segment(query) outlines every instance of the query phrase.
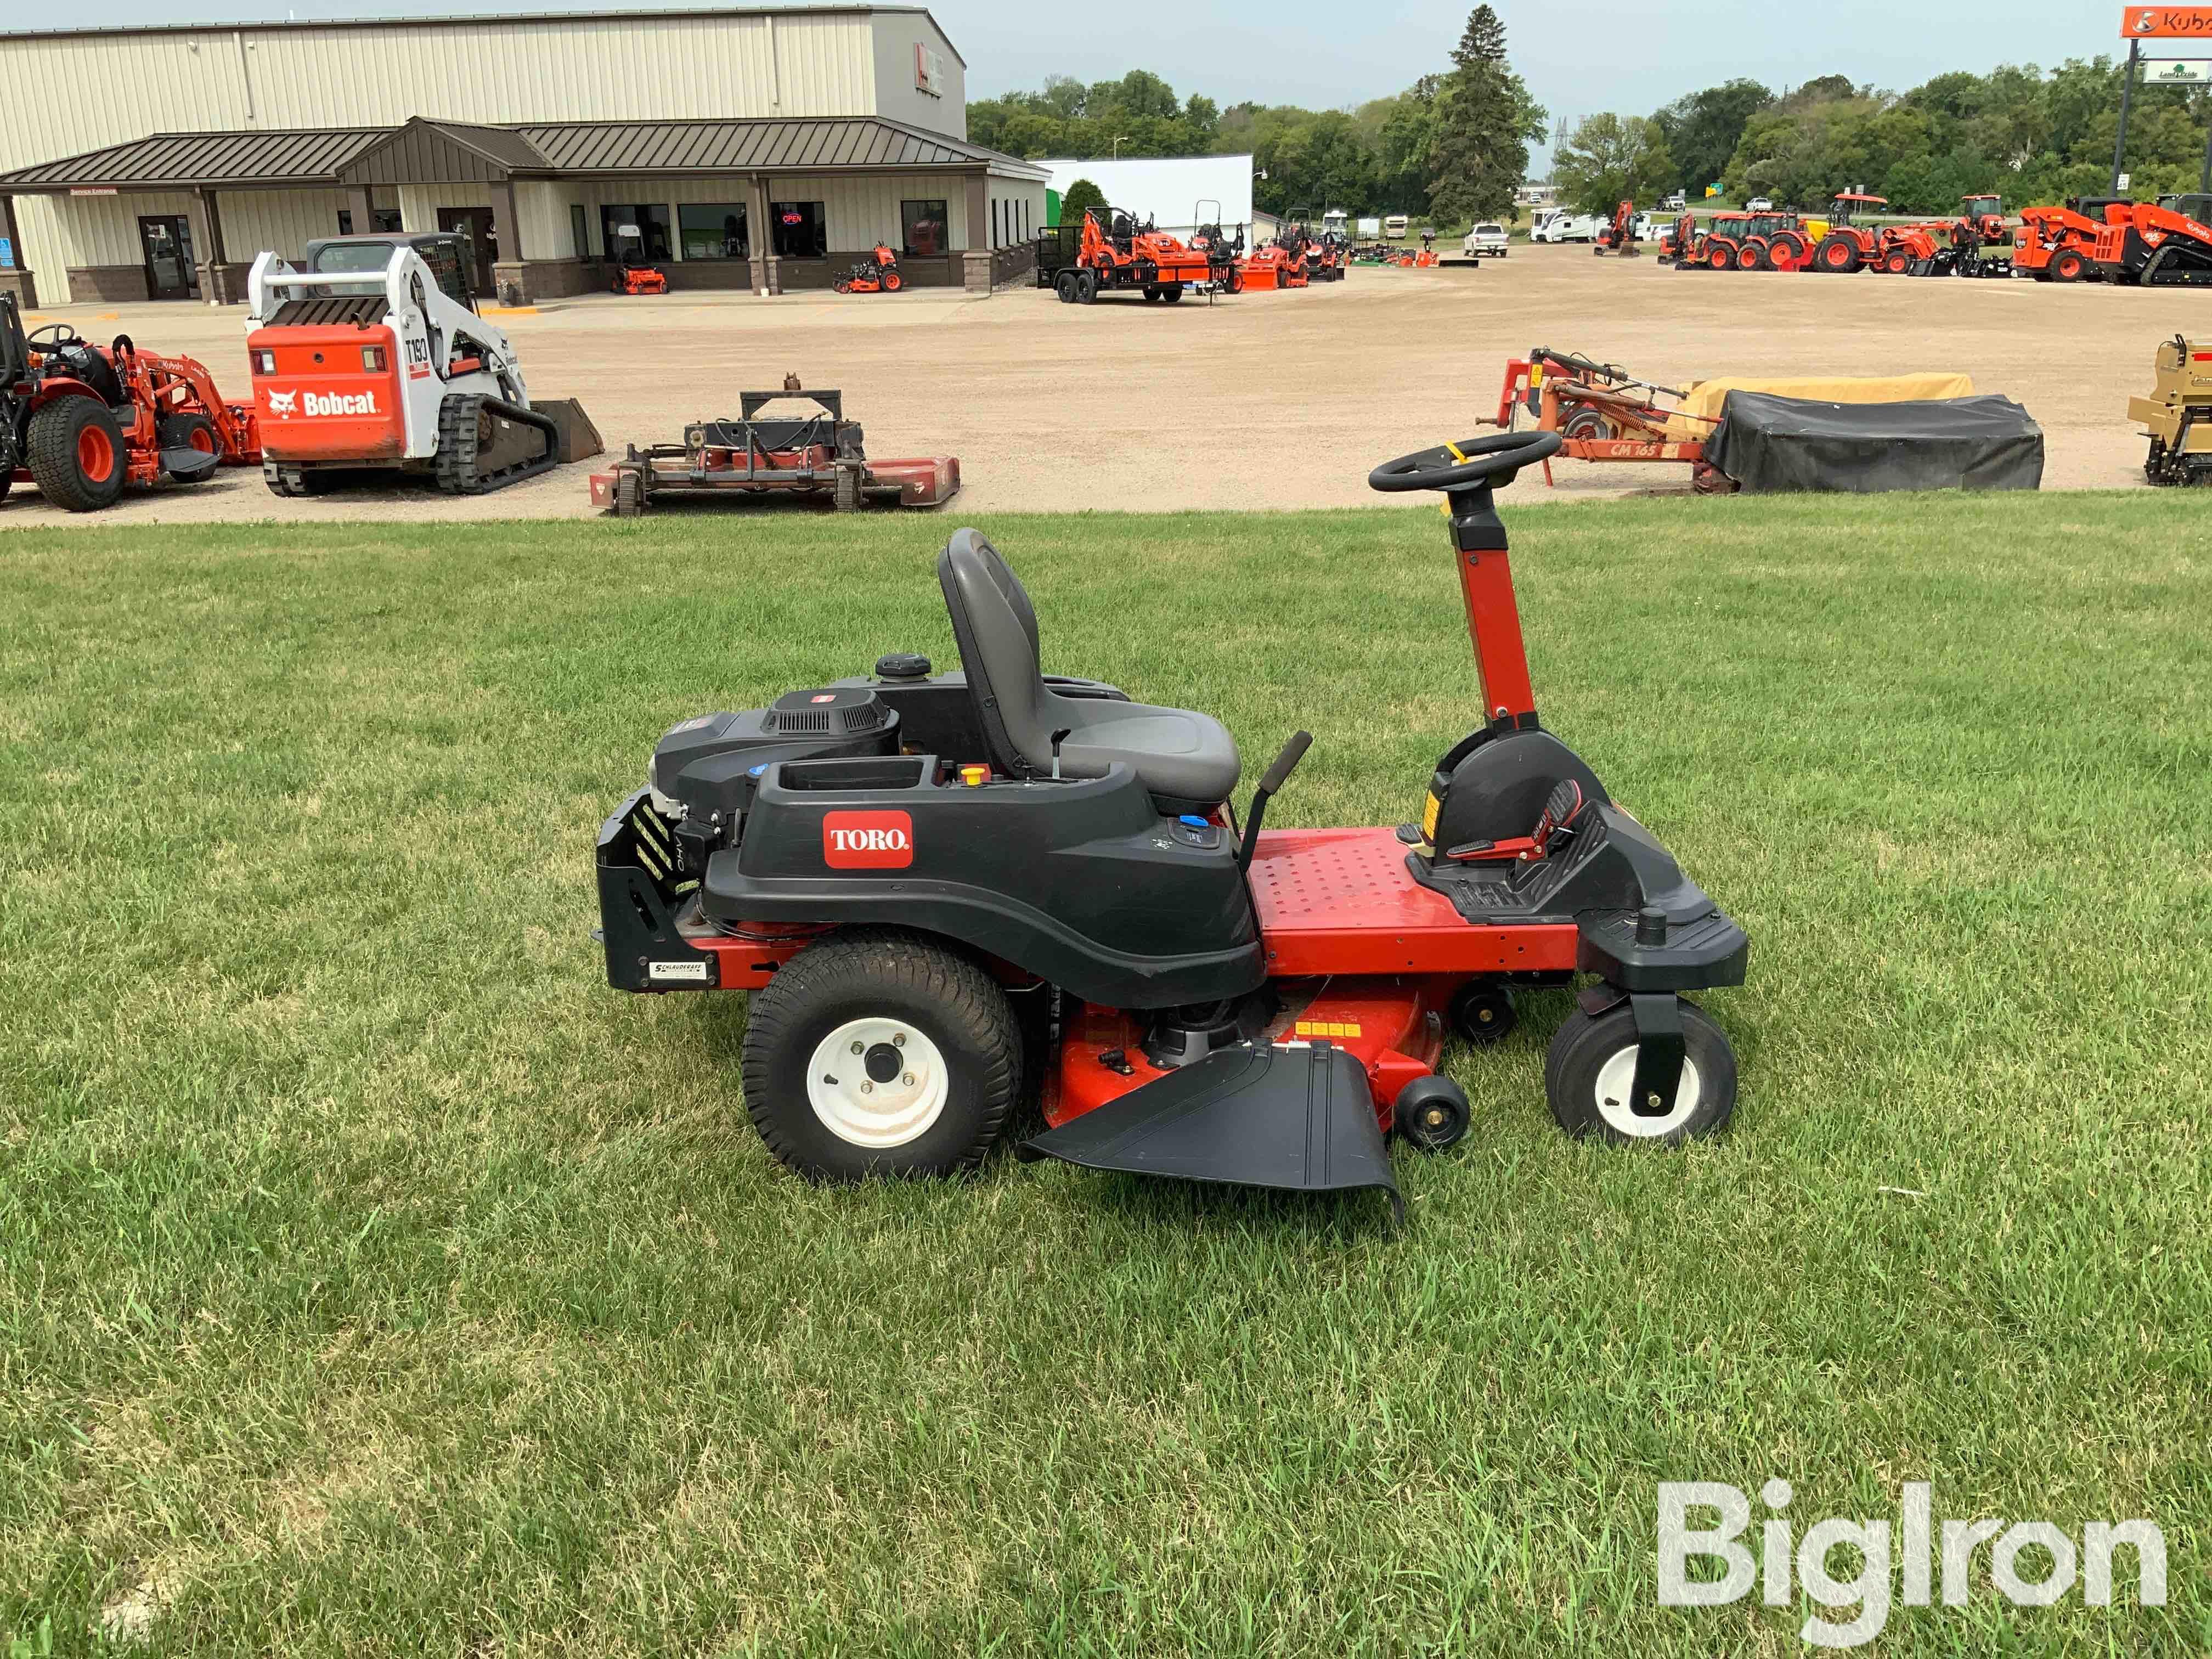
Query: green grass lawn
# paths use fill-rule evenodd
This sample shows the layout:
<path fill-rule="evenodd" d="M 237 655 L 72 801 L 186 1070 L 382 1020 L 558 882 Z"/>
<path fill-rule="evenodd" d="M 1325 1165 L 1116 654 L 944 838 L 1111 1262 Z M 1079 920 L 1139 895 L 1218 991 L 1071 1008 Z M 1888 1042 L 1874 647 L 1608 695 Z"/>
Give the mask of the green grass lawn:
<path fill-rule="evenodd" d="M 1706 1000 L 1740 1048 L 1743 1093 L 1731 1133 L 1680 1154 L 1630 1155 L 1567 1141 L 1542 1103 L 1541 1057 L 1565 997 L 1537 997 L 1501 1049 L 1449 1055 L 1477 1119 L 1455 1152 L 1398 1158 L 1413 1219 L 1393 1234 L 1379 1199 L 1307 1202 L 997 1163 L 973 1183 L 817 1191 L 782 1174 L 746 1125 L 735 1081 L 742 1000 L 615 994 L 592 944 L 592 836 L 672 720 L 862 669 L 886 648 L 954 656 L 929 561 L 955 517 L 661 516 L 643 523 L 37 532 L 0 535 L 0 1632 L 79 1651 L 104 1609 L 157 1652 L 1790 1653 L 1805 1607 L 1658 1608 L 1652 1555 L 1656 1481 L 1794 1482 L 1796 1530 L 1828 1514 L 1896 1517 L 1900 1482 L 1930 1480 L 1937 1516 L 2159 1521 L 2170 1550 L 2170 1606 L 2139 1613 L 2128 1566 L 2113 1610 L 2016 1610 L 1991 1595 L 1984 1550 L 1966 1607 L 1892 1613 L 1884 1651 L 2183 1653 L 2211 1646 L 2212 799 L 2212 536 L 2200 497 L 2140 494 L 1832 501 L 1677 500 L 1550 507 L 1513 524 L 1540 708 L 1753 937 L 1749 985 Z M 1270 823 L 1399 822 L 1479 710 L 1442 523 L 1426 509 L 1286 516 L 1003 518 L 987 526 L 1036 595 L 1049 666 L 1218 713 L 1256 771 L 1297 726 L 1317 739 Z"/>

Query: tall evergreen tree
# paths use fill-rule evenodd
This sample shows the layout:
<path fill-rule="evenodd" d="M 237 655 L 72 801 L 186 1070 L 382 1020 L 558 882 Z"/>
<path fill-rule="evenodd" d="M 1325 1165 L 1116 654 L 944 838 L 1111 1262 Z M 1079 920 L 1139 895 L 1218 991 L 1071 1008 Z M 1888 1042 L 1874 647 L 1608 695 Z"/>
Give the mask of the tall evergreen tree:
<path fill-rule="evenodd" d="M 1436 216 L 1450 222 L 1508 214 L 1528 167 L 1528 138 L 1540 135 L 1545 114 L 1533 101 L 1507 62 L 1504 26 L 1486 0 L 1474 8 L 1452 56 L 1454 68 L 1438 91 L 1437 129 L 1431 149 L 1431 207 Z"/>

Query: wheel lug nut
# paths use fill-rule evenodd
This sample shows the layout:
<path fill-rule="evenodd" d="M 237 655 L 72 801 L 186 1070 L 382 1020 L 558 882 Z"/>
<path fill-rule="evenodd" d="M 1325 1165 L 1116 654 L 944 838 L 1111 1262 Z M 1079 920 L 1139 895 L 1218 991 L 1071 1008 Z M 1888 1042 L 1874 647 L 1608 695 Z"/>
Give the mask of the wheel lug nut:
<path fill-rule="evenodd" d="M 908 1087 L 914 1086 L 916 1079 L 915 1074 L 909 1071 L 902 1074 L 902 1085 Z"/>
<path fill-rule="evenodd" d="M 855 1055 L 861 1055 L 864 1052 L 864 1045 L 856 1040 L 851 1044 L 850 1052 Z"/>
<path fill-rule="evenodd" d="M 892 1040 L 894 1046 L 903 1047 L 906 1042 L 906 1036 L 903 1032 L 895 1033 Z"/>
<path fill-rule="evenodd" d="M 872 1093 L 873 1085 L 872 1081 L 865 1081 L 860 1085 L 860 1092 L 865 1094 Z"/>

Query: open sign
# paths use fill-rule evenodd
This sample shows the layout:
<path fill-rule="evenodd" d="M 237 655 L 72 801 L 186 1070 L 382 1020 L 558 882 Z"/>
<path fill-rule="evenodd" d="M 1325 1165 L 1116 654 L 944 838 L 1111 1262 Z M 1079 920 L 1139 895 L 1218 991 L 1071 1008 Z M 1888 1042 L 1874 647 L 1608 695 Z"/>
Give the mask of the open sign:
<path fill-rule="evenodd" d="M 796 210 L 787 210 L 781 216 L 781 222 L 787 226 L 795 226 L 803 222 L 804 215 Z"/>

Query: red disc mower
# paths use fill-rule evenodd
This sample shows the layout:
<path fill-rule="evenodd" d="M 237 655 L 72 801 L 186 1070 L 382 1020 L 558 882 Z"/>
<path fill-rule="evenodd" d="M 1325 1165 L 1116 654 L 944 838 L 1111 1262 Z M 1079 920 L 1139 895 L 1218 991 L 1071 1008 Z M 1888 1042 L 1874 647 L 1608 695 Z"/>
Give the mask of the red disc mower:
<path fill-rule="evenodd" d="M 887 244 L 878 243 L 867 258 L 855 264 L 846 276 L 835 280 L 831 287 L 839 294 L 897 293 L 905 286 L 904 278 L 897 269 L 896 254 Z"/>
<path fill-rule="evenodd" d="M 1303 1191 L 1381 1188 L 1398 1200 L 1385 1136 L 1435 1151 L 1468 1132 L 1468 1099 L 1438 1068 L 1449 1031 L 1488 1044 L 1513 1027 L 1516 990 L 1583 984 L 1550 1048 L 1544 1086 L 1560 1127 L 1620 1144 L 1673 1144 L 1719 1129 L 1735 1106 L 1737 1066 L 1727 1036 L 1683 993 L 1742 982 L 1747 939 L 1535 713 L 1495 489 L 1560 447 L 1556 433 L 1514 433 L 1438 447 L 1376 468 L 1376 489 L 1443 491 L 1478 674 L 1481 720 L 1435 764 L 1413 821 L 1393 826 L 1265 830 L 1264 816 L 1311 741 L 1297 732 L 1267 769 L 1240 822 L 1230 801 L 1241 767 L 1230 733 L 1202 712 L 1136 703 L 1110 684 L 1044 674 L 1037 615 L 1009 566 L 976 531 L 955 533 L 937 569 L 964 671 L 938 674 L 922 656 L 885 655 L 872 675 L 786 694 L 768 708 L 688 719 L 662 736 L 642 788 L 605 822 L 595 858 L 608 979 L 627 992 L 744 988 L 752 995 L 741 1061 L 747 1112 L 775 1157 L 817 1180 L 950 1174 L 980 1164 L 1033 1086 L 1047 1126 L 1020 1152 L 1097 1169 Z"/>
<path fill-rule="evenodd" d="M 94 347 L 65 324 L 50 325 L 26 336 L 14 295 L 0 295 L 0 498 L 16 483 L 33 483 L 46 500 L 72 513 L 112 506 L 127 485 L 200 483 L 224 465 L 258 465 L 262 457 L 253 406 L 225 403 L 205 368 L 196 360 L 141 352 L 127 335 L 118 335 L 108 347 Z"/>

